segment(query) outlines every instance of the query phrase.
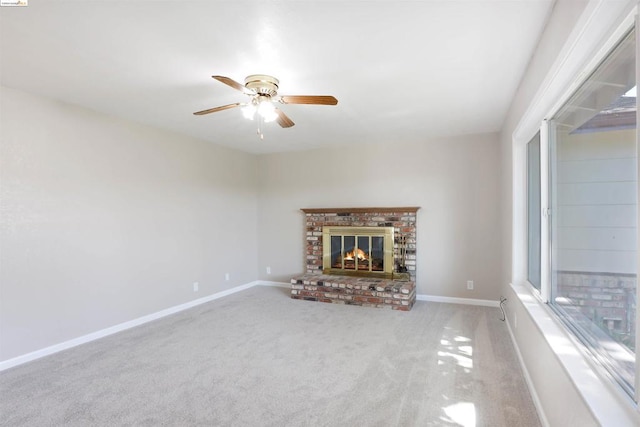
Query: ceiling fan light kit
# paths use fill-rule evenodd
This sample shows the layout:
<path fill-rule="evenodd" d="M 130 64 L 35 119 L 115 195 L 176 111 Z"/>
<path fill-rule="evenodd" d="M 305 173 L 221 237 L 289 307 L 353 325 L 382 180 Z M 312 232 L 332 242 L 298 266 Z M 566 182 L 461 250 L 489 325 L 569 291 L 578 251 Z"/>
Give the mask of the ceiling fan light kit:
<path fill-rule="evenodd" d="M 279 85 L 279 80 L 272 76 L 260 74 L 246 76 L 244 85 L 228 77 L 214 75 L 213 78 L 251 97 L 249 103 L 235 103 L 196 112 L 195 115 L 203 115 L 238 107 L 242 107 L 242 112 L 245 118 L 252 120 L 258 115 L 259 123 L 258 134 L 262 140 L 261 124 L 276 121 L 283 128 L 293 127 L 295 123 L 281 110 L 276 107 L 273 103 L 290 104 L 327 105 L 337 105 L 338 101 L 335 97 L 326 95 L 322 96 L 307 95 L 277 96 Z"/>

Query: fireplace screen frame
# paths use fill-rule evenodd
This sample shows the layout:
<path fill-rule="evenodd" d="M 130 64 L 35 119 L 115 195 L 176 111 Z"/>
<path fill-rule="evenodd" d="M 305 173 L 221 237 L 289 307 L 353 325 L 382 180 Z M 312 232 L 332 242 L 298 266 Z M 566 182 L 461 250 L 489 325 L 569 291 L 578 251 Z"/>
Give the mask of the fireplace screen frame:
<path fill-rule="evenodd" d="M 394 270 L 394 227 L 365 227 L 343 226 L 327 226 L 323 228 L 323 274 L 346 275 L 373 277 L 392 278 Z M 370 262 L 368 270 L 360 269 L 346 269 L 344 262 L 341 268 L 336 268 L 333 264 L 331 242 L 332 238 L 337 236 L 354 236 L 356 244 L 354 250 L 358 249 L 357 244 L 359 237 L 381 237 L 383 240 L 383 271 L 374 271 Z M 342 243 L 342 251 L 347 250 Z M 371 252 L 371 245 L 369 249 Z M 342 255 L 344 258 L 344 251 Z"/>

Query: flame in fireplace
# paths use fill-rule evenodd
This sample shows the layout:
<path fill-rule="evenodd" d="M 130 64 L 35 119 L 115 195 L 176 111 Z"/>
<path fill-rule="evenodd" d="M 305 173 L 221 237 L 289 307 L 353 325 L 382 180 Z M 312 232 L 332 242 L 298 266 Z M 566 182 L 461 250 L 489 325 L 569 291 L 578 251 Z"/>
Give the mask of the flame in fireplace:
<path fill-rule="evenodd" d="M 356 258 L 359 260 L 367 260 L 368 258 L 363 250 L 358 248 L 348 252 L 345 255 L 344 260 L 353 260 Z"/>

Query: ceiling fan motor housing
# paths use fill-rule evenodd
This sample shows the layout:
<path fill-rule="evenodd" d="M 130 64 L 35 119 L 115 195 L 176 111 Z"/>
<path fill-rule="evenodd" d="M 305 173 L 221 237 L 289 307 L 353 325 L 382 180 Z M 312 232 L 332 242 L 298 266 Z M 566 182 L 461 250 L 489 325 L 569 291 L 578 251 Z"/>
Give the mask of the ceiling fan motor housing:
<path fill-rule="evenodd" d="M 268 75 L 254 74 L 255 75 L 250 75 L 245 78 L 245 87 L 256 92 L 257 94 L 269 96 L 276 96 L 279 82 L 277 78 Z"/>

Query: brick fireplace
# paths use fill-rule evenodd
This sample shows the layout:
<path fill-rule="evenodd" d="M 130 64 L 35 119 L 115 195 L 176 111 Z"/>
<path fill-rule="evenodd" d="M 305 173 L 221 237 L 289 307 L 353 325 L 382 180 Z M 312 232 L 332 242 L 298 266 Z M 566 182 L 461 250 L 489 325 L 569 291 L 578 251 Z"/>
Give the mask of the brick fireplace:
<path fill-rule="evenodd" d="M 291 298 L 297 299 L 386 308 L 409 311 L 415 301 L 416 245 L 416 218 L 418 207 L 376 207 L 372 208 L 342 208 L 302 209 L 305 215 L 306 238 L 305 253 L 307 274 L 292 278 Z M 340 259 L 336 255 L 336 251 L 340 253 Z M 376 267 L 384 265 L 385 269 Z"/>

